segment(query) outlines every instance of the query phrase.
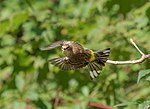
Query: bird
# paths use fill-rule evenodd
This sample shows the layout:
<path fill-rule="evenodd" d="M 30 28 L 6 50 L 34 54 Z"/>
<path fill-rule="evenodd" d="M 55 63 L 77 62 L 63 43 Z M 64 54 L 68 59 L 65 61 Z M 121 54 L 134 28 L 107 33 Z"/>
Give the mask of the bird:
<path fill-rule="evenodd" d="M 85 67 L 87 66 L 89 69 L 90 78 L 93 80 L 93 79 L 97 78 L 101 71 L 103 66 L 105 66 L 105 64 L 108 59 L 110 52 L 110 48 L 107 48 L 103 50 L 99 51 L 94 51 L 90 49 L 84 47 L 78 43 L 74 41 L 57 41 L 53 43 L 47 46 L 48 47 L 41 48 L 41 50 L 50 50 L 56 48 L 61 47 L 62 53 L 66 56 L 62 57 L 54 58 L 49 60 L 50 63 L 64 70 L 74 70 Z"/>

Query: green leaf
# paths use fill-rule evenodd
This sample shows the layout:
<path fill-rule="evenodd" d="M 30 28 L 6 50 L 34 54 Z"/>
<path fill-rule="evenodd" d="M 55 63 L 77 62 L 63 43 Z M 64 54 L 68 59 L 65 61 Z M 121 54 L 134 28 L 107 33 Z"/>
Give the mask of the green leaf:
<path fill-rule="evenodd" d="M 21 75 L 17 75 L 15 79 L 15 82 L 16 86 L 20 92 L 23 88 L 25 83 L 24 79 Z"/>
<path fill-rule="evenodd" d="M 71 101 L 75 100 L 74 99 L 73 97 L 63 94 L 64 95 L 61 95 L 63 99 Z"/>
<path fill-rule="evenodd" d="M 11 20 L 11 25 L 10 30 L 13 31 L 14 31 L 18 28 L 19 28 L 20 25 L 27 20 L 28 16 L 29 15 L 25 12 L 18 12 L 20 13 L 16 13 Z"/>
<path fill-rule="evenodd" d="M 149 75 L 146 79 L 146 80 L 150 81 L 150 77 Z"/>
<path fill-rule="evenodd" d="M 26 103 L 25 102 L 15 101 L 14 100 L 13 107 L 12 109 L 26 109 Z"/>
<path fill-rule="evenodd" d="M 10 46 L 14 44 L 15 44 L 15 38 L 14 38 L 10 35 L 7 34 L 3 36 L 2 39 L 1 45 L 4 46 L 10 45 Z"/>
<path fill-rule="evenodd" d="M 33 100 L 38 100 L 38 93 L 37 92 L 32 90 L 28 90 L 25 95 L 28 99 Z"/>
<path fill-rule="evenodd" d="M 36 59 L 35 63 L 34 61 L 34 66 L 36 69 L 41 68 L 42 68 L 45 62 L 45 60 L 43 60 L 39 55 Z"/>
<path fill-rule="evenodd" d="M 140 79 L 149 74 L 150 74 L 150 69 L 146 69 L 148 70 L 141 70 L 138 75 L 138 78 L 137 83 L 139 83 Z"/>
<path fill-rule="evenodd" d="M 126 102 L 115 105 L 115 107 L 122 107 L 135 104 L 137 103 L 134 101 L 130 101 L 132 102 Z"/>
<path fill-rule="evenodd" d="M 5 33 L 7 31 L 10 24 L 9 20 L 7 18 L 6 20 L 0 21 L 0 33 Z"/>
<path fill-rule="evenodd" d="M 82 93 L 86 96 L 90 95 L 89 94 L 89 88 L 87 86 L 83 86 L 81 89 Z"/>
<path fill-rule="evenodd" d="M 149 109 L 150 107 L 150 101 L 144 101 L 143 103 L 138 105 L 138 109 L 145 109 Z M 148 108 L 148 107 L 149 107 L 149 108 Z"/>

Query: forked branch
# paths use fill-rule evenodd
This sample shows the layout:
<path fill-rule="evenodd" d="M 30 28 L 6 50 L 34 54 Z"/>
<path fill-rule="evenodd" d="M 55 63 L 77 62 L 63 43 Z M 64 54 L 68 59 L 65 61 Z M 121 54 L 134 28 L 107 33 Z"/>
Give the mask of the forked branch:
<path fill-rule="evenodd" d="M 131 64 L 136 64 L 144 62 L 146 59 L 150 58 L 150 54 L 145 54 L 141 51 L 133 40 L 134 39 L 130 39 L 131 42 L 137 50 L 141 55 L 141 58 L 140 58 L 136 60 L 122 61 L 118 61 L 108 60 L 105 62 L 112 64 L 120 65 Z"/>

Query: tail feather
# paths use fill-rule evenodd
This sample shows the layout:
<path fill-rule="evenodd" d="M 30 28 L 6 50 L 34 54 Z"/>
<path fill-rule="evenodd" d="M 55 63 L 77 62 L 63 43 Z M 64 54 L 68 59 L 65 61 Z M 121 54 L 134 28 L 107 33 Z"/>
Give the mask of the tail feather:
<path fill-rule="evenodd" d="M 88 68 L 89 66 L 90 72 L 90 78 L 92 79 L 96 78 L 99 74 L 99 70 L 98 72 L 99 67 L 94 65 L 94 61 L 93 63 L 89 63 Z"/>
<path fill-rule="evenodd" d="M 103 49 L 105 50 L 95 52 L 95 55 L 98 63 L 103 65 L 104 67 L 106 60 L 107 62 L 110 52 L 110 48 L 106 48 L 108 49 Z"/>

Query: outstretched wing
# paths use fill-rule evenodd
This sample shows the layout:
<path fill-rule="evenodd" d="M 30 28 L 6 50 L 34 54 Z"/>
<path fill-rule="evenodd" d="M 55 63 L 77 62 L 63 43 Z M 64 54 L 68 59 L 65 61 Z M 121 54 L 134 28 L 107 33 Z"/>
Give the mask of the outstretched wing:
<path fill-rule="evenodd" d="M 61 58 L 56 58 L 49 60 L 50 63 L 54 65 L 59 67 L 64 70 L 72 70 L 76 69 L 81 68 L 87 65 L 88 63 L 85 62 L 85 63 L 72 62 L 71 60 L 65 57 Z"/>
<path fill-rule="evenodd" d="M 59 47 L 63 45 L 64 41 L 58 41 L 56 42 L 55 42 L 44 48 L 39 48 L 42 50 L 48 50 Z"/>
<path fill-rule="evenodd" d="M 91 62 L 93 63 L 89 63 L 88 66 L 88 67 L 90 71 L 90 78 L 93 79 L 97 77 L 100 73 L 100 72 L 102 69 L 102 65 L 101 65 L 96 62 Z"/>

